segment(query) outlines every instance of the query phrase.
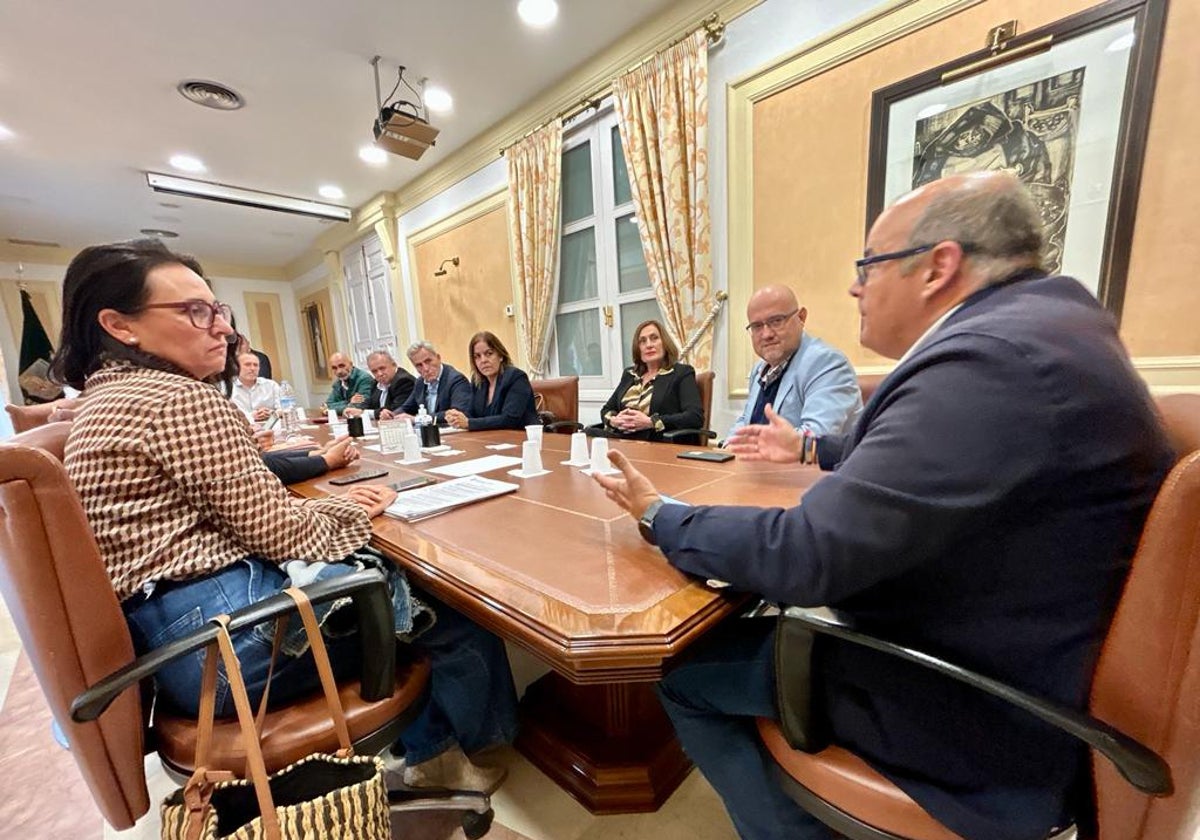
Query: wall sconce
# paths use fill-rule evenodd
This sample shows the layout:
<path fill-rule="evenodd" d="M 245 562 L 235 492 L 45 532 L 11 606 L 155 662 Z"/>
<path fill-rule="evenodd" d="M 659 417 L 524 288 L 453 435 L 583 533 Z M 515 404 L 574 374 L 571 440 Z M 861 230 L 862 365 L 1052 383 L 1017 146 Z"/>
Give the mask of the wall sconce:
<path fill-rule="evenodd" d="M 450 263 L 455 267 L 459 266 L 460 261 L 458 256 L 446 259 L 441 262 L 437 271 L 435 271 L 433 276 L 438 277 L 444 276 L 448 273 L 445 268 L 446 264 Z"/>

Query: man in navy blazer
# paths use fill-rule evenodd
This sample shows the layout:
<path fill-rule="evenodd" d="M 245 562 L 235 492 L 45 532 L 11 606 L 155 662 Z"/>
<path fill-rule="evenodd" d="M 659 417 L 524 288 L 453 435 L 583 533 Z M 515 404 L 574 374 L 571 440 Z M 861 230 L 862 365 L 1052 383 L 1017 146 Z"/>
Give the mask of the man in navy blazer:
<path fill-rule="evenodd" d="M 424 405 L 428 413 L 440 424 L 445 424 L 445 412 L 452 408 L 465 413 L 470 410 L 473 392 L 470 382 L 459 372 L 450 365 L 443 363 L 434 346 L 429 341 L 418 341 L 409 346 L 407 354 L 418 376 L 415 386 L 396 416 L 401 419 L 412 417 L 418 413 L 419 406 Z"/>
<path fill-rule="evenodd" d="M 837 467 L 790 509 L 664 505 L 656 490 L 618 453 L 612 457 L 625 476 L 597 480 L 642 523 L 675 567 L 786 603 L 838 607 L 867 630 L 1076 708 L 1085 707 L 1094 665 L 1149 507 L 1173 459 L 1146 389 L 1129 362 L 1111 318 L 1080 283 L 1041 271 L 1042 228 L 1037 208 L 1014 176 L 995 172 L 950 176 L 907 195 L 878 217 L 850 293 L 858 300 L 861 342 L 897 362 L 846 439 L 821 438 L 821 463 Z M 818 659 L 817 691 L 837 743 L 860 755 L 947 827 L 968 840 L 1041 840 L 1070 816 L 1070 789 L 1086 778 L 1087 753 L 1078 743 L 1027 715 L 960 684 L 862 647 L 834 643 Z M 754 716 L 774 716 L 773 619 L 741 619 L 720 628 L 664 679 L 659 691 L 686 750 L 722 796 L 741 837 L 826 840 L 832 833 L 783 794 L 755 732 Z M 801 435 L 771 411 L 768 425 L 745 426 L 729 444 L 738 457 L 796 461 Z"/>
<path fill-rule="evenodd" d="M 808 310 L 800 306 L 792 289 L 785 286 L 767 286 L 752 294 L 747 307 L 747 327 L 755 352 L 760 358 L 751 371 L 748 384 L 749 393 L 742 413 L 730 429 L 730 435 L 746 424 L 765 424 L 765 407 L 769 405 L 793 426 L 817 435 L 840 434 L 848 430 L 862 405 L 861 394 L 854 369 L 843 353 L 804 331 Z"/>

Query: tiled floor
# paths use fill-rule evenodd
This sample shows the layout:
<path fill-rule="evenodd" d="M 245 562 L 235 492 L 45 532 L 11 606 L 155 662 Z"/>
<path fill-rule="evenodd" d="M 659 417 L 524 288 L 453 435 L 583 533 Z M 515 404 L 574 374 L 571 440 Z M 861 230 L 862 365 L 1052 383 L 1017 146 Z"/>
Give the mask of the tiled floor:
<path fill-rule="evenodd" d="M 174 787 L 155 758 L 148 758 L 146 766 L 152 809 L 133 829 L 116 832 L 103 822 L 69 753 L 56 744 L 51 734 L 51 718 L 28 659 L 24 657 L 6 610 L 0 603 L 0 840 L 30 840 L 34 838 L 71 838 L 75 840 L 152 840 L 159 837 L 157 805 Z M 595 817 L 514 751 L 505 748 L 489 758 L 509 768 L 509 778 L 493 798 L 496 819 L 488 840 L 616 840 L 651 837 L 655 840 L 732 840 L 737 837 L 713 790 L 695 771 L 656 814 Z M 460 840 L 464 837 L 455 814 L 414 813 L 393 816 L 393 836 L 410 840 Z"/>

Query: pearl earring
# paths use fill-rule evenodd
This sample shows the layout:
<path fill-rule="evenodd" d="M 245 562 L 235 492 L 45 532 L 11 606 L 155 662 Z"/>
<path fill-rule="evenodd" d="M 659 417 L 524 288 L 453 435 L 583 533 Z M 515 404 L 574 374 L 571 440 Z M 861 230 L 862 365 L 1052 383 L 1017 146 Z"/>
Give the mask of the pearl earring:
<path fill-rule="evenodd" d="M 138 344 L 138 339 L 135 337 L 130 337 L 132 338 L 127 339 L 127 344 L 131 345 L 135 345 Z"/>

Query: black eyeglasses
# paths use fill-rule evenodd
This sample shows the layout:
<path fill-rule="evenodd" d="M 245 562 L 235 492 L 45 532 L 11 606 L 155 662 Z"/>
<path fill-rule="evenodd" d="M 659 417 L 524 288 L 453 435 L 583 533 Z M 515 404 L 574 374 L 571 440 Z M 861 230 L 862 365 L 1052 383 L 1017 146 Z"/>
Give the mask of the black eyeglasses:
<path fill-rule="evenodd" d="M 859 285 L 865 284 L 867 279 L 867 267 L 876 264 L 906 258 L 930 251 L 941 243 L 928 243 L 899 251 L 868 256 L 855 261 L 856 275 L 856 280 Z M 973 243 L 966 243 L 957 243 L 964 254 L 978 253 L 978 247 Z"/>
<path fill-rule="evenodd" d="M 182 301 L 153 304 L 147 304 L 141 309 L 172 309 L 186 313 L 191 323 L 195 328 L 203 330 L 211 329 L 217 316 L 223 318 L 226 324 L 230 324 L 232 319 L 232 311 L 229 305 L 216 301 L 210 302 L 196 299 Z"/>
<path fill-rule="evenodd" d="M 758 334 L 765 328 L 769 328 L 774 332 L 779 331 L 788 320 L 799 312 L 798 308 L 788 313 L 779 315 L 772 316 L 761 321 L 752 322 L 746 325 L 745 329 L 752 334 Z"/>

